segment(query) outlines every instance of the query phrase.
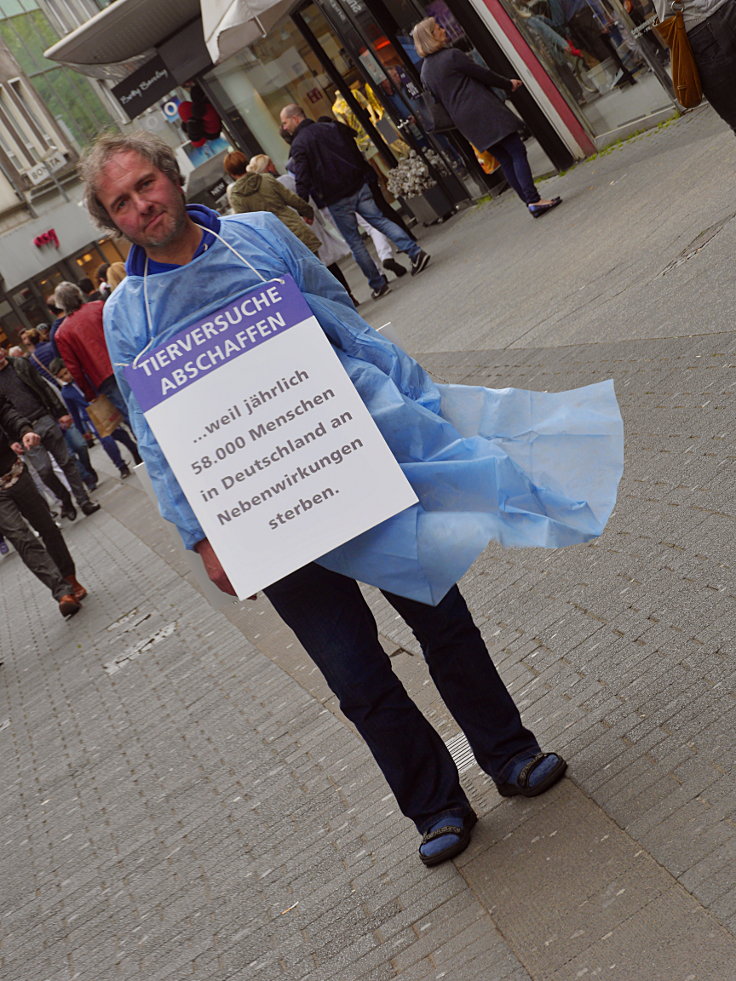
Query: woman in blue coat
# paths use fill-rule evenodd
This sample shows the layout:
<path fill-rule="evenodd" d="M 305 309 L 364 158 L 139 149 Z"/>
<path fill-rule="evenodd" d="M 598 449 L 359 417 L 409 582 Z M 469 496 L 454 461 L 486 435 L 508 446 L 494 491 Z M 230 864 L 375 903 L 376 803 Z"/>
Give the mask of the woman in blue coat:
<path fill-rule="evenodd" d="M 500 89 L 511 94 L 523 84 L 519 79 L 509 79 L 479 65 L 462 52 L 449 46 L 446 32 L 432 16 L 417 24 L 411 32 L 417 53 L 424 59 L 421 70 L 421 82 L 443 106 L 459 131 L 477 150 L 488 150 L 499 162 L 506 180 L 525 204 L 533 217 L 538 218 L 561 203 L 561 198 L 542 199 L 535 186 L 524 145 L 519 135 L 520 119 L 504 105 L 493 90 Z"/>

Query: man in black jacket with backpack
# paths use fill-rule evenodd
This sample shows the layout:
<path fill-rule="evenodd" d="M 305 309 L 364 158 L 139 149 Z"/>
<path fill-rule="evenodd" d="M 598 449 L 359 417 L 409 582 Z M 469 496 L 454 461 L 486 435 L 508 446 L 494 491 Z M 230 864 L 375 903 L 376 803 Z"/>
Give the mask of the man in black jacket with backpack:
<path fill-rule="evenodd" d="M 291 151 L 297 194 L 306 200 L 311 196 L 319 207 L 326 207 L 371 286 L 373 299 L 377 299 L 389 292 L 388 281 L 375 265 L 362 240 L 357 225 L 356 212 L 390 239 L 400 251 L 406 252 L 410 258 L 412 276 L 421 272 L 430 261 L 430 256 L 394 222 L 384 216 L 377 206 L 367 180 L 366 163 L 352 138 L 336 123 L 316 122 L 307 118 L 299 106 L 290 103 L 281 112 L 280 117 L 283 130 L 292 135 Z"/>

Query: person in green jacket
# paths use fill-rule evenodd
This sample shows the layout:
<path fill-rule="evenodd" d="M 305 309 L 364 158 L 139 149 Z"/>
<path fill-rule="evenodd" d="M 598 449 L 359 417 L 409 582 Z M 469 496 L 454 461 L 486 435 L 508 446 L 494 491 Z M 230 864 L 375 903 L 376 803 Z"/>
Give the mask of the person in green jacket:
<path fill-rule="evenodd" d="M 278 182 L 273 176 L 267 173 L 247 173 L 247 160 L 244 154 L 238 151 L 227 153 L 224 162 L 225 171 L 236 180 L 228 189 L 227 194 L 229 203 L 235 213 L 242 213 L 264 211 L 274 214 L 316 255 L 321 247 L 321 242 L 308 226 L 314 220 L 314 211 L 310 204 Z"/>

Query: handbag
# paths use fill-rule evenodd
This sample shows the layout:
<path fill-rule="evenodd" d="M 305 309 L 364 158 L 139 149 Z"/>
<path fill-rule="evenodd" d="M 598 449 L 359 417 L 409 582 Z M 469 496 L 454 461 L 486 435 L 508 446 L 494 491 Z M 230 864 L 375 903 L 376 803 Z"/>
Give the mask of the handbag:
<path fill-rule="evenodd" d="M 454 123 L 450 116 L 440 101 L 438 101 L 430 89 L 425 86 L 425 90 L 421 94 L 424 111 L 425 121 L 425 128 L 430 132 L 437 133 L 451 130 L 456 128 Z"/>
<path fill-rule="evenodd" d="M 701 80 L 685 27 L 682 11 L 682 4 L 674 0 L 672 7 L 675 13 L 653 28 L 665 44 L 670 48 L 673 83 L 677 101 L 685 108 L 694 108 L 702 101 L 703 95 Z"/>
<path fill-rule="evenodd" d="M 120 425 L 123 419 L 121 412 L 117 409 L 107 396 L 100 394 L 88 404 L 86 411 L 100 437 L 110 436 Z"/>

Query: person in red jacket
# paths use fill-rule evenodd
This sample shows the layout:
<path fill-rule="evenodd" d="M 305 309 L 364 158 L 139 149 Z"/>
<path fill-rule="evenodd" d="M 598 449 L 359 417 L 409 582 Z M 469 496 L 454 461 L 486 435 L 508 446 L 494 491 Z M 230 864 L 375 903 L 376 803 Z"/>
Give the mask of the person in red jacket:
<path fill-rule="evenodd" d="M 84 302 L 84 295 L 78 286 L 69 282 L 62 282 L 55 290 L 54 301 L 65 316 L 55 335 L 55 342 L 62 358 L 76 383 L 88 401 L 92 401 L 100 394 L 105 394 L 121 413 L 125 421 L 129 425 L 128 411 L 115 379 L 105 340 L 103 328 L 103 301 Z"/>

